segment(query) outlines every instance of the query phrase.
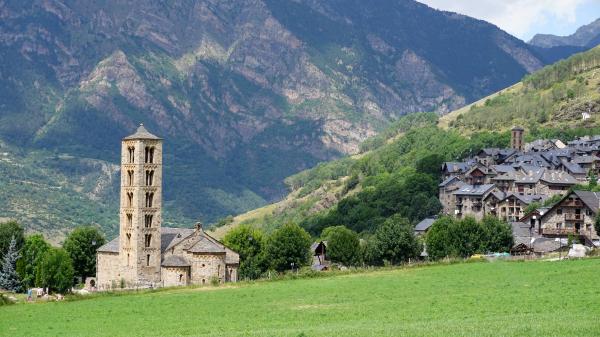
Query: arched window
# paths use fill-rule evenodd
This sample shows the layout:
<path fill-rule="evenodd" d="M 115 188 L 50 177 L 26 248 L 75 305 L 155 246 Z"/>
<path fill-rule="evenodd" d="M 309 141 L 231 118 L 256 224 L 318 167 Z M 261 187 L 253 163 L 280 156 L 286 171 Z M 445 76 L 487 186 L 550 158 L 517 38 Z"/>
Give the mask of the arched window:
<path fill-rule="evenodd" d="M 149 253 L 146 257 L 146 265 L 149 266 L 150 264 L 150 257 Z"/>
<path fill-rule="evenodd" d="M 133 192 L 129 192 L 127 193 L 128 203 L 128 207 L 132 207 L 133 205 Z"/>
<path fill-rule="evenodd" d="M 134 163 L 135 161 L 135 147 L 128 147 L 129 161 L 129 163 Z"/>
<path fill-rule="evenodd" d="M 148 192 L 146 194 L 146 207 L 152 207 L 153 201 L 153 199 L 154 193 Z"/>
<path fill-rule="evenodd" d="M 146 186 L 152 186 L 153 184 L 153 177 L 154 171 L 152 170 L 147 170 L 146 173 Z"/>
<path fill-rule="evenodd" d="M 127 266 L 131 265 L 130 264 L 130 255 L 128 252 L 127 257 Z"/>
<path fill-rule="evenodd" d="M 128 214 L 130 213 L 126 214 L 127 224 L 127 225 L 131 227 L 133 223 L 132 222 L 132 214 Z"/>
<path fill-rule="evenodd" d="M 134 182 L 134 172 L 133 170 L 129 170 L 127 171 L 128 177 L 128 186 L 132 186 Z"/>
<path fill-rule="evenodd" d="M 180 274 L 179 277 L 179 282 L 182 282 L 183 276 L 183 274 Z"/>
<path fill-rule="evenodd" d="M 145 234 L 145 246 L 146 248 L 150 247 L 152 238 L 152 235 L 150 234 Z"/>
<path fill-rule="evenodd" d="M 153 163 L 153 161 L 154 147 L 148 147 L 148 145 L 145 149 L 145 163 Z"/>
<path fill-rule="evenodd" d="M 145 215 L 145 223 L 144 223 L 146 228 L 148 228 L 152 227 L 152 225 L 153 215 L 149 214 Z"/>
<path fill-rule="evenodd" d="M 129 233 L 126 234 L 127 242 L 127 243 L 128 248 L 131 244 L 131 234 Z M 129 254 L 128 255 L 129 257 Z"/>

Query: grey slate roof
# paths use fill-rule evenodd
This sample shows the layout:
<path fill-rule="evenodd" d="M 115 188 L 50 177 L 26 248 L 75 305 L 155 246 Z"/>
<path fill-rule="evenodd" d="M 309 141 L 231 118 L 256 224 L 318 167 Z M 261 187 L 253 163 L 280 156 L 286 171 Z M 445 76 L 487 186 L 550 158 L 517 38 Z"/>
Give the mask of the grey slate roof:
<path fill-rule="evenodd" d="M 97 252 L 116 253 L 120 252 L 119 251 L 119 237 L 117 236 L 116 238 L 100 247 L 97 250 Z"/>
<path fill-rule="evenodd" d="M 568 173 L 554 170 L 545 170 L 540 180 L 550 184 L 570 185 L 574 185 L 578 183 L 577 179 L 576 179 Z"/>
<path fill-rule="evenodd" d="M 143 125 L 144 124 L 140 124 L 140 125 L 134 134 L 128 136 L 123 138 L 124 140 L 143 139 L 159 140 L 162 139 L 150 133 Z"/>
<path fill-rule="evenodd" d="M 469 163 L 463 162 L 445 162 L 443 165 L 448 172 L 453 173 L 461 173 L 467 171 L 471 165 Z"/>
<path fill-rule="evenodd" d="M 598 213 L 600 206 L 600 192 L 580 191 L 573 191 L 573 193 L 577 195 L 582 201 L 585 204 L 596 214 Z"/>
<path fill-rule="evenodd" d="M 166 267 L 188 267 L 191 265 L 190 264 L 184 257 L 176 255 L 171 255 L 167 257 L 162 261 L 161 266 Z"/>
<path fill-rule="evenodd" d="M 201 236 L 198 240 L 194 245 L 187 249 L 188 252 L 195 253 L 226 253 L 224 246 L 216 243 L 204 236 Z"/>
<path fill-rule="evenodd" d="M 418 232 L 424 232 L 428 230 L 435 221 L 437 219 L 433 218 L 425 218 L 415 226 L 414 230 Z"/>
<path fill-rule="evenodd" d="M 572 174 L 585 174 L 587 173 L 585 169 L 580 166 L 579 164 L 571 162 L 569 162 L 563 159 L 561 162 L 561 165 L 564 166 L 567 171 Z"/>
<path fill-rule="evenodd" d="M 482 196 L 485 194 L 495 187 L 495 185 L 493 184 L 484 184 L 480 185 L 465 185 L 463 186 L 458 190 L 451 194 L 458 195 Z"/>
<path fill-rule="evenodd" d="M 442 187 L 444 187 L 451 183 L 452 182 L 456 180 L 460 180 L 459 178 L 455 176 L 451 176 L 446 179 L 441 183 L 437 186 Z"/>

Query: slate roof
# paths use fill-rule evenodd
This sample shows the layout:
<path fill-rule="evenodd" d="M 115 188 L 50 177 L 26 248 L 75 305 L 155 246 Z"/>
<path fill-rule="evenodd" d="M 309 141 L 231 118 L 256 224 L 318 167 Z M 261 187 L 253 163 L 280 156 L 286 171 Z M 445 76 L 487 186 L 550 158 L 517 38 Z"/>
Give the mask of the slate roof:
<path fill-rule="evenodd" d="M 483 184 L 481 185 L 465 185 L 463 186 L 458 190 L 452 193 L 455 195 L 465 195 L 478 196 L 482 196 L 488 192 L 496 186 L 493 184 Z"/>
<path fill-rule="evenodd" d="M 583 168 L 578 164 L 571 162 L 569 162 L 563 159 L 561 162 L 561 165 L 564 166 L 567 171 L 572 174 L 585 174 L 587 173 L 585 169 Z"/>
<path fill-rule="evenodd" d="M 470 164 L 465 162 L 445 162 L 443 165 L 443 169 L 445 168 L 448 172 L 453 173 L 460 173 L 464 172 L 468 170 L 470 166 Z"/>
<path fill-rule="evenodd" d="M 189 267 L 190 263 L 183 257 L 178 255 L 171 255 L 167 257 L 162 261 L 161 266 L 166 267 Z"/>
<path fill-rule="evenodd" d="M 188 248 L 187 251 L 193 253 L 226 253 L 224 246 L 216 243 L 204 236 L 201 236 L 194 245 Z"/>
<path fill-rule="evenodd" d="M 162 139 L 158 137 L 149 132 L 143 125 L 144 124 L 140 124 L 140 125 L 134 134 L 128 136 L 123 138 L 124 140 L 143 139 L 160 140 Z"/>
<path fill-rule="evenodd" d="M 492 165 L 491 167 L 494 171 L 498 173 L 498 174 L 511 172 L 515 172 L 515 168 L 511 165 Z"/>
<path fill-rule="evenodd" d="M 97 252 L 116 253 L 120 252 L 119 251 L 119 237 L 117 236 L 116 238 L 100 247 L 97 250 Z"/>
<path fill-rule="evenodd" d="M 576 179 L 568 173 L 554 170 L 545 170 L 540 180 L 550 184 L 570 185 L 574 185 L 578 183 L 577 179 Z"/>
<path fill-rule="evenodd" d="M 523 244 L 527 246 L 531 246 L 531 239 L 536 237 L 536 236 L 532 229 L 530 232 L 530 225 L 522 222 L 511 222 L 512 232 L 514 240 L 514 244 L 513 247 Z"/>
<path fill-rule="evenodd" d="M 600 206 L 600 192 L 580 191 L 573 191 L 573 193 L 577 195 L 582 201 L 587 206 L 596 214 L 598 213 Z"/>
<path fill-rule="evenodd" d="M 414 230 L 418 232 L 424 232 L 428 230 L 435 221 L 437 219 L 433 218 L 425 218 L 415 226 Z"/>
<path fill-rule="evenodd" d="M 445 187 L 446 186 L 455 180 L 461 180 L 457 177 L 455 176 L 451 176 L 447 178 L 444 181 L 437 186 L 441 187 Z"/>
<path fill-rule="evenodd" d="M 560 242 L 552 238 L 551 238 L 537 237 L 539 238 L 534 238 L 532 245 L 534 252 L 538 252 L 545 253 L 552 252 L 560 249 L 561 245 Z"/>
<path fill-rule="evenodd" d="M 597 161 L 600 161 L 600 158 L 595 156 L 589 156 L 585 155 L 587 156 L 577 156 L 573 157 L 571 161 L 572 163 L 581 164 L 591 164 Z"/>

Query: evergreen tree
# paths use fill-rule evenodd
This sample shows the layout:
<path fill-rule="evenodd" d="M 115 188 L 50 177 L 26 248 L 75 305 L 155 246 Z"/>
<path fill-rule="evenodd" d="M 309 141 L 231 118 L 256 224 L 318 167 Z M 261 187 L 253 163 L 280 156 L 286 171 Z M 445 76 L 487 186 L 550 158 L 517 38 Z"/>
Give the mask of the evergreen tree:
<path fill-rule="evenodd" d="M 19 257 L 19 253 L 16 246 L 18 241 L 13 237 L 10 242 L 9 248 L 4 256 L 2 265 L 2 269 L 0 272 L 0 289 L 4 289 L 10 291 L 17 292 L 21 290 L 21 283 L 18 275 L 16 271 L 16 263 Z"/>

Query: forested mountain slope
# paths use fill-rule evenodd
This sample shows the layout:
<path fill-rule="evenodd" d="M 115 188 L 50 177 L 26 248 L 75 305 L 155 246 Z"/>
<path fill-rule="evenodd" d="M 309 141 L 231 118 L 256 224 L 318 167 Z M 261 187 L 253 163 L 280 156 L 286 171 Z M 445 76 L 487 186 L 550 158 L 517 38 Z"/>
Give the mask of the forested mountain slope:
<path fill-rule="evenodd" d="M 358 144 L 404 114 L 422 111 L 448 112 L 517 81 L 524 75 L 544 65 L 528 45 L 485 22 L 452 13 L 437 11 L 414 1 L 303 0 L 299 1 L 245 0 L 213 1 L 92 1 L 52 0 L 16 1 L 0 0 L 0 139 L 13 162 L 0 161 L 0 169 L 13 173 L 2 176 L 9 187 L 0 189 L 0 217 L 15 217 L 32 230 L 60 231 L 83 222 L 98 223 L 110 234 L 116 232 L 116 171 L 120 139 L 142 122 L 154 133 L 165 138 L 165 222 L 186 225 L 200 218 L 208 223 L 226 214 L 236 214 L 285 196 L 284 178 L 323 161 L 358 152 Z M 75 204 L 66 197 L 75 198 L 88 215 L 74 217 L 69 208 Z M 27 183 L 17 185 L 18 180 L 58 187 L 58 192 Z M 96 180 L 90 162 L 105 168 Z M 21 209 L 21 204 L 37 204 L 39 199 L 48 201 L 39 207 Z"/>
<path fill-rule="evenodd" d="M 579 54 L 527 76 L 517 84 L 440 118 L 434 114 L 414 114 L 401 119 L 387 130 L 363 143 L 362 154 L 326 163 L 290 177 L 286 181 L 292 191 L 288 197 L 279 203 L 233 218 L 215 233 L 220 235 L 239 223 L 249 223 L 269 230 L 287 221 L 297 221 L 317 236 L 325 226 L 342 224 L 360 232 L 370 233 L 390 215 L 399 214 L 414 222 L 439 211 L 437 200 L 437 185 L 439 181 L 439 168 L 443 161 L 460 160 L 473 154 L 485 147 L 506 147 L 509 143 L 509 129 L 516 124 L 525 127 L 527 141 L 539 138 L 559 138 L 566 141 L 584 135 L 600 134 L 600 46 L 587 52 Z M 583 113 L 589 114 L 589 118 L 583 119 Z"/>

